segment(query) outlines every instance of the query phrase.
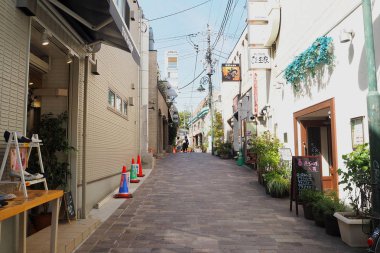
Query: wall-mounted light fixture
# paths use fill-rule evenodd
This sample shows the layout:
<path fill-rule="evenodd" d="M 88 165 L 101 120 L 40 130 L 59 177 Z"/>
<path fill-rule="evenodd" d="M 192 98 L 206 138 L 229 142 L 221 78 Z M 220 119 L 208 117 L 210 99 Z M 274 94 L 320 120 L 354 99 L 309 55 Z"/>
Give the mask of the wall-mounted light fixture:
<path fill-rule="evenodd" d="M 95 60 L 95 64 L 92 64 L 91 67 L 91 73 L 95 75 L 100 75 L 100 72 L 99 74 L 98 69 L 97 60 Z"/>
<path fill-rule="evenodd" d="M 133 97 L 129 97 L 128 101 L 130 106 L 134 106 L 134 98 Z"/>
<path fill-rule="evenodd" d="M 339 38 L 341 43 L 345 43 L 350 41 L 354 38 L 355 34 L 355 33 L 352 29 L 348 30 L 347 29 L 343 29 L 340 33 Z"/>
<path fill-rule="evenodd" d="M 73 54 L 70 50 L 70 53 L 69 51 L 66 57 L 66 63 L 68 64 L 72 63 L 73 59 Z"/>
<path fill-rule="evenodd" d="M 45 46 L 49 45 L 50 41 L 49 40 L 50 36 L 51 36 L 47 30 L 45 29 L 42 34 L 41 39 L 41 43 L 44 47 Z"/>
<path fill-rule="evenodd" d="M 270 105 L 265 105 L 261 110 L 260 114 L 261 112 L 261 115 L 267 115 L 270 107 Z"/>

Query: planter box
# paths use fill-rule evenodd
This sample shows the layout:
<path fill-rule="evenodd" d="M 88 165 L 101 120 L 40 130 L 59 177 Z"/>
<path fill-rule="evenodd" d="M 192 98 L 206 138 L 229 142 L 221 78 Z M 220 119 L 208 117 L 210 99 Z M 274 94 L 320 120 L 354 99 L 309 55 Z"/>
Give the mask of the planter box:
<path fill-rule="evenodd" d="M 335 236 L 339 237 L 340 236 L 340 232 L 338 223 L 337 218 L 332 215 L 326 215 L 325 213 L 324 218 L 325 230 L 326 234 L 333 236 Z"/>
<path fill-rule="evenodd" d="M 352 247 L 367 247 L 367 241 L 368 237 L 362 230 L 362 225 L 365 224 L 369 223 L 369 219 L 350 219 L 346 217 L 344 217 L 353 213 L 349 212 L 337 212 L 333 215 L 337 218 L 342 241 Z"/>

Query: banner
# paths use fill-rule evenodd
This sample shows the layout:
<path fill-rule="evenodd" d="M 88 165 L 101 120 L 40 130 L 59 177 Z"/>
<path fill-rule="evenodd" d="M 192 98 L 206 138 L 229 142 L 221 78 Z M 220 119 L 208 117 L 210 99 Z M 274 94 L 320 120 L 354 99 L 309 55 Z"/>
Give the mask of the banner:
<path fill-rule="evenodd" d="M 241 79 L 240 69 L 240 65 L 238 64 L 222 64 L 222 81 L 240 81 Z"/>

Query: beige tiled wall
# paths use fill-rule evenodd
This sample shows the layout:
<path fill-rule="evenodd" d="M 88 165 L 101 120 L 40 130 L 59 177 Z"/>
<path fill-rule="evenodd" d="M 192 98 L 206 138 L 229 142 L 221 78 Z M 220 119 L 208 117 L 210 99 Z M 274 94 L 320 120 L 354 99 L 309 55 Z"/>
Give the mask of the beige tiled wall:
<path fill-rule="evenodd" d="M 16 131 L 23 132 L 25 108 L 25 93 L 27 73 L 27 66 L 29 23 L 29 19 L 22 13 L 15 8 L 15 1 L 0 1 L 0 89 L 0 130 L 1 150 L 5 147 L 4 141 L 2 137 L 4 130 Z"/>
<path fill-rule="evenodd" d="M 138 88 L 138 70 L 136 65 L 132 58 L 130 53 L 109 46 L 103 45 L 102 48 L 96 55 L 100 75 L 90 75 L 88 88 L 87 155 L 87 180 L 89 182 L 120 173 L 123 165 L 129 165 L 133 156 L 136 161 L 137 149 L 137 114 L 138 106 L 137 102 Z M 108 89 L 110 88 L 123 99 L 127 100 L 132 96 L 135 102 L 135 106 L 128 106 L 128 114 L 127 118 L 109 109 L 108 104 Z M 132 89 L 132 83 L 135 83 L 135 89 Z"/>

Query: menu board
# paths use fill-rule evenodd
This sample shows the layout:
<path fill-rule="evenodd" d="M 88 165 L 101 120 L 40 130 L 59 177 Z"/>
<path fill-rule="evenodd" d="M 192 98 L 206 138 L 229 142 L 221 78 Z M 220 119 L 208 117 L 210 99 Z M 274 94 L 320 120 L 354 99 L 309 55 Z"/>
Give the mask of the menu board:
<path fill-rule="evenodd" d="M 65 192 L 63 196 L 62 202 L 61 209 L 60 215 L 61 213 L 61 219 L 66 219 L 69 221 L 72 219 L 76 219 L 75 209 L 74 207 L 74 203 L 71 192 Z"/>
<path fill-rule="evenodd" d="M 292 210 L 292 201 L 296 201 L 296 212 L 298 216 L 298 208 L 299 192 L 305 189 L 310 189 L 320 191 L 322 191 L 322 179 L 321 156 L 292 156 L 292 172 L 291 183 L 290 206 L 290 210 Z"/>

